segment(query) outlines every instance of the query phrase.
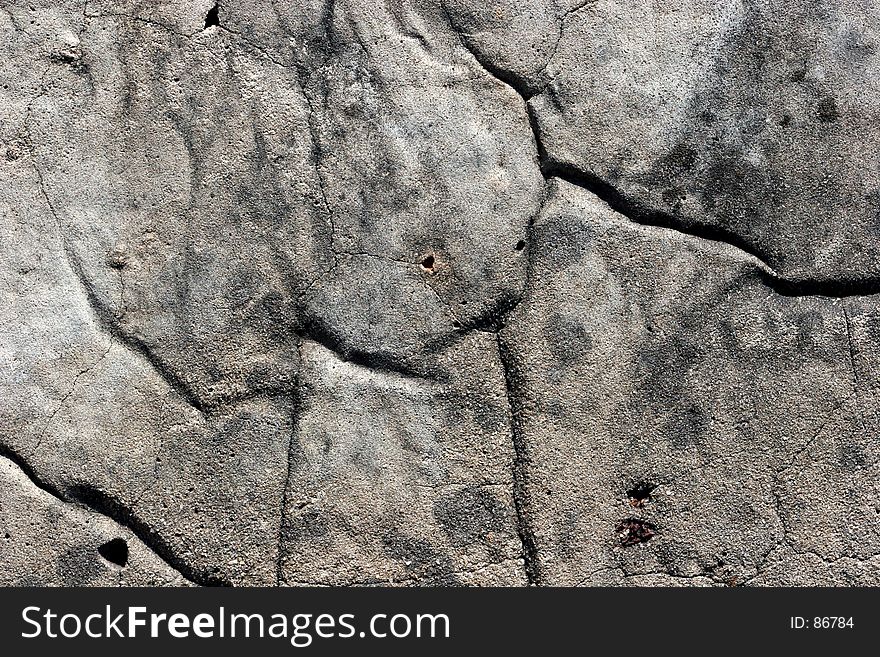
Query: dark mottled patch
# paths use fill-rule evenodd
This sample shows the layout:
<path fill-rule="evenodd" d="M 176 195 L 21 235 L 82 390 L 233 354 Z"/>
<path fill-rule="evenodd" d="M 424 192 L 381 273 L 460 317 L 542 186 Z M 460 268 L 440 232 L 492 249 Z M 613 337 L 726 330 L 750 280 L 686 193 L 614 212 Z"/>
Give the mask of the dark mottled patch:
<path fill-rule="evenodd" d="M 693 402 L 686 407 L 676 412 L 672 416 L 667 422 L 664 429 L 664 435 L 675 448 L 684 449 L 702 443 L 709 426 L 709 419 L 703 409 Z"/>
<path fill-rule="evenodd" d="M 80 545 L 71 546 L 59 556 L 56 567 L 59 576 L 64 586 L 81 586 L 91 584 L 101 573 L 102 568 L 93 545 Z"/>
<path fill-rule="evenodd" d="M 435 517 L 454 546 L 461 547 L 481 542 L 486 543 L 488 534 L 505 531 L 507 527 L 508 508 L 498 498 L 485 488 L 468 486 L 435 501 L 433 511 Z"/>
<path fill-rule="evenodd" d="M 560 364 L 568 366 L 584 357 L 593 347 L 593 339 L 582 323 L 576 319 L 563 316 L 554 312 L 548 319 L 544 329 L 548 347 L 553 355 Z"/>
<path fill-rule="evenodd" d="M 766 214 L 765 205 L 774 198 L 775 188 L 768 179 L 769 172 L 760 169 L 747 160 L 739 147 L 729 145 L 713 151 L 713 156 L 706 169 L 704 181 L 700 188 L 700 202 L 704 209 L 717 212 L 725 227 L 741 229 L 744 235 L 747 231 L 748 225 L 738 225 L 755 217 L 762 217 Z"/>
<path fill-rule="evenodd" d="M 863 448 L 859 445 L 851 441 L 847 441 L 838 445 L 838 459 L 841 466 L 846 470 L 851 472 L 864 467 L 867 465 L 867 457 Z"/>
<path fill-rule="evenodd" d="M 463 424 L 477 424 L 485 433 L 506 432 L 508 425 L 508 413 L 507 406 L 495 403 L 479 391 L 473 390 L 468 392 L 452 391 L 444 391 L 440 396 L 442 403 L 443 431 L 454 431 Z M 430 431 L 425 437 L 427 441 L 420 448 L 424 450 L 429 440 L 432 450 L 438 438 L 442 437 L 442 433 L 437 435 Z"/>
<path fill-rule="evenodd" d="M 682 204 L 687 198 L 687 192 L 681 187 L 674 186 L 664 190 L 662 193 L 662 198 L 665 204 L 669 206 L 676 211 L 680 210 Z"/>
<path fill-rule="evenodd" d="M 825 95 L 819 99 L 819 103 L 816 107 L 816 117 L 823 123 L 832 123 L 840 118 L 840 113 L 837 108 L 837 102 L 835 101 L 833 96 Z"/>
<path fill-rule="evenodd" d="M 693 396 L 686 380 L 687 373 L 698 366 L 705 356 L 707 340 L 703 337 L 707 331 L 706 323 L 710 316 L 707 312 L 727 292 L 714 289 L 712 297 L 703 298 L 684 311 L 676 325 L 670 328 L 664 341 L 648 340 L 641 344 L 637 357 L 642 377 L 637 390 L 621 403 L 615 414 L 620 426 L 660 427 L 659 435 L 681 450 L 702 442 L 709 424 Z M 644 437 L 637 430 L 633 435 L 632 449 L 644 449 Z"/>
<path fill-rule="evenodd" d="M 840 116 L 835 99 L 829 95 L 825 95 L 819 99 L 817 107 L 817 117 L 821 122 L 828 123 L 834 122 L 838 120 Z"/>
<path fill-rule="evenodd" d="M 491 404 L 484 400 L 475 400 L 470 406 L 471 412 L 476 423 L 480 428 L 487 433 L 495 433 L 506 430 L 507 426 L 507 409 L 503 408 L 497 404 Z"/>
<path fill-rule="evenodd" d="M 292 542 L 305 541 L 313 539 L 326 537 L 330 531 L 330 525 L 327 514 L 318 509 L 311 508 L 289 520 L 286 524 L 283 531 L 286 539 Z"/>
<path fill-rule="evenodd" d="M 558 559 L 568 560 L 574 557 L 575 553 L 576 540 L 578 536 L 577 528 L 578 514 L 575 510 L 569 509 L 565 513 L 554 544 L 554 553 Z"/>
<path fill-rule="evenodd" d="M 328 457 L 333 447 L 334 443 L 333 438 L 330 434 L 326 432 L 322 432 L 322 447 L 321 451 L 324 458 Z M 406 447 L 405 443 L 403 447 Z"/>
<path fill-rule="evenodd" d="M 252 323 L 259 327 L 260 332 L 265 332 L 272 341 L 279 342 L 290 339 L 294 332 L 293 320 L 295 313 L 291 299 L 278 290 L 270 290 L 263 295 L 259 303 L 254 305 Z"/>
<path fill-rule="evenodd" d="M 866 333 L 869 339 L 873 343 L 880 343 L 880 314 L 870 313 L 866 313 L 862 315 Z"/>
<path fill-rule="evenodd" d="M 537 268 L 544 268 L 554 271 L 562 268 L 576 266 L 583 262 L 584 258 L 592 253 L 590 248 L 594 238 L 593 229 L 584 223 L 584 218 L 576 213 L 560 212 L 547 222 L 534 226 L 533 244 L 540 248 L 531 250 Z"/>
<path fill-rule="evenodd" d="M 662 188 L 662 198 L 665 204 L 675 210 L 679 209 L 682 203 L 687 197 L 687 182 L 699 159 L 698 152 L 690 145 L 686 143 L 679 143 L 653 163 L 647 177 L 643 182 L 651 188 Z"/>
<path fill-rule="evenodd" d="M 666 537 L 663 541 L 656 543 L 652 548 L 652 553 L 654 554 L 666 573 L 672 575 L 682 575 L 686 573 L 688 564 L 701 561 L 699 555 L 690 544 Z"/>
<path fill-rule="evenodd" d="M 816 334 L 821 332 L 824 328 L 825 322 L 823 315 L 815 310 L 809 310 L 796 316 L 795 321 L 797 325 L 797 332 L 796 343 L 798 350 L 804 350 L 808 348 L 814 349 L 822 344 L 824 340 L 816 341 Z"/>
<path fill-rule="evenodd" d="M 455 574 L 452 562 L 449 556 L 436 550 L 431 544 L 422 539 L 402 534 L 395 530 L 391 530 L 382 539 L 384 551 L 391 557 L 405 564 L 408 575 L 423 585 L 444 586 L 461 586 L 462 584 Z"/>
<path fill-rule="evenodd" d="M 698 158 L 698 153 L 691 145 L 684 143 L 679 143 L 657 161 L 657 165 L 662 168 L 669 171 L 680 172 L 688 171 L 694 168 Z"/>

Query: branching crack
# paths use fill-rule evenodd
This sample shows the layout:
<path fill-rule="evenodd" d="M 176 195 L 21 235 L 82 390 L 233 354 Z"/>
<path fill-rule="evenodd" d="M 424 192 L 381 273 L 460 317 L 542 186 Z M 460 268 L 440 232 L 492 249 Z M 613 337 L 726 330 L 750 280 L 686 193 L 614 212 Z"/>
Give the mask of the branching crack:
<path fill-rule="evenodd" d="M 487 61 L 476 52 L 455 28 L 443 2 L 441 3 L 451 27 L 456 32 L 463 47 L 468 50 L 480 66 L 490 75 L 519 95 L 525 105 L 538 155 L 539 168 L 545 179 L 558 178 L 588 191 L 601 199 L 613 210 L 635 223 L 650 227 L 667 229 L 702 240 L 724 244 L 739 251 L 749 259 L 755 261 L 762 281 L 777 294 L 791 297 L 816 296 L 839 298 L 880 294 L 880 277 L 857 279 L 806 279 L 790 280 L 777 273 L 768 263 L 768 258 L 746 239 L 731 231 L 685 219 L 647 206 L 622 192 L 596 174 L 569 163 L 558 161 L 548 154 L 543 143 L 538 119 L 529 101 L 536 93 L 527 83 Z"/>
<path fill-rule="evenodd" d="M 64 407 L 69 399 L 73 394 L 81 377 L 95 369 L 107 356 L 115 343 L 111 337 L 106 350 L 89 366 L 77 372 L 68 390 L 63 396 L 46 421 L 37 438 L 36 444 L 30 453 L 32 455 L 38 452 L 46 435 L 56 416 Z"/>

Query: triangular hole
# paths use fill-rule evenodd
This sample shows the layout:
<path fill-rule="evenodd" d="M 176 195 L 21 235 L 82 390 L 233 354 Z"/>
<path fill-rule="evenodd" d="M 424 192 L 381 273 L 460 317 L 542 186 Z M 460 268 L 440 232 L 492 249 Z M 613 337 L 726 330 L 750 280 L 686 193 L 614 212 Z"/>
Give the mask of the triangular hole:
<path fill-rule="evenodd" d="M 129 553 L 129 549 L 126 541 L 121 538 L 115 538 L 105 543 L 98 547 L 98 551 L 101 556 L 109 562 L 121 567 L 127 566 Z"/>

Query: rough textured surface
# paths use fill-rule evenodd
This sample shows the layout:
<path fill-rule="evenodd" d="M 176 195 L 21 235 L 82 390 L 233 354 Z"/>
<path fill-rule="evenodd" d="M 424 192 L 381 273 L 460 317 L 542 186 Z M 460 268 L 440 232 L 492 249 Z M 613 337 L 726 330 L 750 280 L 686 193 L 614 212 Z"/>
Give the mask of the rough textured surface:
<path fill-rule="evenodd" d="M 877 18 L 872 3 L 706 2 L 603 0 L 341 0 L 255 1 L 15 0 L 0 6 L 0 332 L 0 562 L 4 584 L 393 585 L 843 585 L 880 583 L 878 476 L 880 289 Z"/>

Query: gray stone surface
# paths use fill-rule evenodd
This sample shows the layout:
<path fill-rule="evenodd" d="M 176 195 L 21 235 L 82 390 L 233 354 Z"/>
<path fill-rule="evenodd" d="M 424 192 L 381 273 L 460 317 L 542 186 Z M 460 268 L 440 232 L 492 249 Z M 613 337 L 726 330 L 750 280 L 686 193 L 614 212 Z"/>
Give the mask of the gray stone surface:
<path fill-rule="evenodd" d="M 760 262 L 724 244 L 711 243 L 662 228 L 642 227 L 617 214 L 597 197 L 567 182 L 552 182 L 548 200 L 533 230 L 529 289 L 500 335 L 512 363 L 517 430 L 524 444 L 527 521 L 535 537 L 539 582 L 564 585 L 615 582 L 617 577 L 695 578 L 724 583 L 746 583 L 763 574 L 771 557 L 818 556 L 817 580 L 836 574 L 836 559 L 869 560 L 877 552 L 880 527 L 873 498 L 877 476 L 873 393 L 865 386 L 864 328 L 878 320 L 876 305 L 845 300 L 777 295 L 762 282 Z M 626 518 L 652 523 L 656 535 L 643 543 L 625 546 L 618 525 Z"/>
<path fill-rule="evenodd" d="M 0 560 L 5 584 L 390 585 L 843 585 L 880 583 L 880 523 L 877 504 L 880 251 L 878 236 L 876 8 L 857 3 L 657 2 L 557 0 L 255 1 L 13 0 L 0 7 L 0 440 Z"/>
<path fill-rule="evenodd" d="M 159 558 L 131 532 L 121 528 L 111 520 L 87 508 L 69 505 L 37 487 L 16 464 L 0 456 L 0 539 L 3 543 L 3 571 L 0 576 L 2 586 L 64 586 L 75 585 L 106 586 L 183 586 L 189 584 L 177 571 Z M 125 547 L 121 552 L 112 548 L 114 544 L 124 542 Z"/>

